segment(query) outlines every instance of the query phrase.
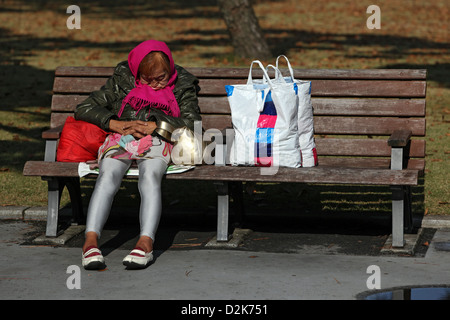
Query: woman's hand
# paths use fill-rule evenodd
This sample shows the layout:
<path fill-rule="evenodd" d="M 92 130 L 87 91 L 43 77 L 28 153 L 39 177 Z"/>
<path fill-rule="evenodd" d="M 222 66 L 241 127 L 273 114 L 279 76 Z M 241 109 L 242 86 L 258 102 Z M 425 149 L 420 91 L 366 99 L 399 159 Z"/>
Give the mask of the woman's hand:
<path fill-rule="evenodd" d="M 122 130 L 124 131 L 123 135 L 131 135 L 136 138 L 139 139 L 144 137 L 148 135 L 151 135 L 156 128 L 157 127 L 155 122 L 151 121 L 147 122 L 139 120 L 134 121 L 125 122 L 124 121 Z"/>
<path fill-rule="evenodd" d="M 152 134 L 157 127 L 155 122 L 151 121 L 147 122 L 139 120 L 131 121 L 126 121 L 110 120 L 110 130 L 119 133 L 123 135 L 130 135 L 130 133 L 134 137 L 138 139 L 143 138 L 144 136 Z"/>

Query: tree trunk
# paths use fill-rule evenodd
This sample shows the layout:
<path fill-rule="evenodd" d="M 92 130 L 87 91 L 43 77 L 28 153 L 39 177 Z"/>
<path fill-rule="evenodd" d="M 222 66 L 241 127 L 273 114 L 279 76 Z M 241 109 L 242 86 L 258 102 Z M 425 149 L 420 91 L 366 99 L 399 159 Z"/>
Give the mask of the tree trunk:
<path fill-rule="evenodd" d="M 236 55 L 243 58 L 260 59 L 267 59 L 272 56 L 266 40 L 259 25 L 258 20 L 255 14 L 250 0 L 218 0 L 218 4 L 228 29 Z"/>

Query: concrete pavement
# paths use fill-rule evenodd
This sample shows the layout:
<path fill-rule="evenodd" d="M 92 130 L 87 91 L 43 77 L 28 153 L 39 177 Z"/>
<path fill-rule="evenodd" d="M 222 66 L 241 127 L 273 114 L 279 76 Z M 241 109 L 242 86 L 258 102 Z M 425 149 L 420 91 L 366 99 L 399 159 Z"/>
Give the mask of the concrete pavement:
<path fill-rule="evenodd" d="M 361 293 L 369 291 L 378 292 L 372 288 L 378 284 L 381 290 L 396 287 L 427 285 L 450 285 L 450 228 L 440 227 L 428 241 L 426 250 L 422 255 L 404 256 L 397 254 L 346 254 L 329 248 L 311 244 L 308 249 L 274 251 L 252 246 L 234 249 L 210 248 L 206 246 L 177 247 L 173 245 L 155 249 L 155 262 L 146 269 L 133 271 L 125 269 L 121 262 L 130 250 L 124 245 L 110 246 L 104 253 L 108 268 L 103 271 L 85 271 L 81 266 L 81 251 L 79 246 L 59 246 L 39 245 L 29 241 L 42 233 L 44 223 L 2 219 L 0 223 L 0 299 L 119 299 L 182 300 L 187 303 L 178 308 L 187 307 L 188 301 L 198 300 L 197 305 L 203 300 L 317 300 L 355 300 Z M 112 236 L 109 240 L 117 238 L 117 233 Z M 340 243 L 337 235 L 334 242 Z M 173 311 L 182 313 L 182 309 Z M 200 233 L 200 238 L 206 234 Z M 369 268 L 375 265 L 377 269 Z"/>

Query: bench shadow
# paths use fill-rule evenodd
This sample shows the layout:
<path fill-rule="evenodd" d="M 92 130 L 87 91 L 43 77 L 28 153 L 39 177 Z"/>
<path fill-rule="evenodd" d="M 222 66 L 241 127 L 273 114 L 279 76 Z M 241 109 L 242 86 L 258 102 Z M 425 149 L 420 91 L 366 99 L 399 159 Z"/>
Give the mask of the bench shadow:
<path fill-rule="evenodd" d="M 243 185 L 243 197 L 244 209 L 243 216 L 235 203 L 235 199 L 231 198 L 229 220 L 230 232 L 236 227 L 268 232 L 297 233 L 370 234 L 391 233 L 392 214 L 391 209 L 391 189 L 385 186 L 318 185 L 282 183 L 264 184 L 254 184 L 248 183 Z M 176 237 L 182 233 L 199 232 L 215 234 L 217 221 L 216 204 L 216 193 L 214 186 L 205 182 L 187 181 L 180 183 L 175 180 L 165 180 L 163 184 L 163 211 L 155 245 L 159 250 L 166 250 L 178 243 L 184 242 Z M 112 213 L 105 228 L 112 227 L 119 231 L 107 245 L 116 248 L 126 245 L 131 248 L 137 240 L 139 229 L 139 196 L 130 202 L 130 196 L 137 192 L 135 182 L 124 182 L 125 188 L 119 191 L 114 204 L 114 208 L 125 208 Z M 418 186 L 412 187 L 412 209 L 415 228 L 419 228 L 424 215 L 424 180 L 422 176 Z M 90 193 L 85 182 L 82 192 Z M 198 194 L 202 194 L 202 201 L 192 201 L 198 198 Z M 200 243 L 209 239 L 199 239 Z"/>
<path fill-rule="evenodd" d="M 252 230 L 237 250 L 280 252 L 311 252 L 317 249 L 332 254 L 339 252 L 355 254 L 378 255 L 386 240 L 392 231 L 392 219 L 390 203 L 390 188 L 385 186 L 364 186 L 326 185 L 305 185 L 285 183 L 279 184 L 257 184 L 244 184 L 243 193 L 245 212 L 243 217 L 239 215 L 238 207 L 234 205 L 235 199 L 231 198 L 230 204 L 229 227 L 230 235 L 236 228 Z M 166 251 L 207 249 L 206 244 L 216 236 L 217 226 L 217 207 L 205 197 L 193 207 L 188 201 L 198 195 L 195 181 L 185 181 L 181 185 L 175 180 L 169 180 L 170 192 L 164 196 L 163 210 L 154 245 L 154 256 L 155 260 Z M 99 245 L 105 257 L 116 250 L 132 251 L 139 237 L 139 213 L 138 202 L 135 198 L 126 208 L 115 203 L 106 224 Z M 423 217 L 423 177 L 418 186 L 413 188 L 413 213 L 416 224 L 412 234 L 416 232 Z M 84 233 L 71 240 L 66 246 L 82 248 L 84 240 Z M 174 201 L 174 194 L 184 195 Z M 122 193 L 133 192 L 129 189 Z M 210 190 L 214 196 L 216 190 Z"/>
<path fill-rule="evenodd" d="M 265 232 L 300 233 L 322 233 L 362 235 L 391 234 L 392 216 L 391 189 L 386 186 L 319 185 L 312 185 L 283 183 L 283 184 L 260 185 L 259 184 L 244 186 L 244 215 L 238 220 L 235 216 L 231 217 L 233 222 L 241 227 Z M 413 232 L 420 227 L 424 216 L 424 179 L 420 178 L 419 185 L 411 188 L 412 196 Z"/>

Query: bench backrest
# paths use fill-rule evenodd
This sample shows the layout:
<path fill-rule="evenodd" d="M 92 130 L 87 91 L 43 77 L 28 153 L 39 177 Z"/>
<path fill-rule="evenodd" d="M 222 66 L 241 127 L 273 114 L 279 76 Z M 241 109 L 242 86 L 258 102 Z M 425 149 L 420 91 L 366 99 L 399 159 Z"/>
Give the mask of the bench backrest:
<path fill-rule="evenodd" d="M 295 78 L 312 81 L 312 100 L 314 111 L 314 126 L 320 165 L 327 165 L 383 167 L 389 166 L 390 148 L 387 144 L 387 138 L 396 129 L 407 129 L 412 131 L 412 139 L 409 151 L 408 168 L 424 170 L 425 140 L 419 138 L 425 136 L 425 118 L 426 70 L 396 69 L 353 70 L 301 69 L 294 69 Z M 63 125 L 67 116 L 72 115 L 76 105 L 84 100 L 91 92 L 100 88 L 113 73 L 114 67 L 58 67 L 55 73 L 51 111 L 51 128 Z M 230 111 L 224 86 L 228 84 L 246 83 L 248 75 L 248 68 L 186 68 L 199 78 L 201 90 L 199 96 L 199 103 L 202 115 L 204 129 L 214 128 L 221 129 L 232 127 Z M 253 77 L 262 78 L 261 70 L 253 70 Z M 284 69 L 283 74 L 288 74 Z"/>

